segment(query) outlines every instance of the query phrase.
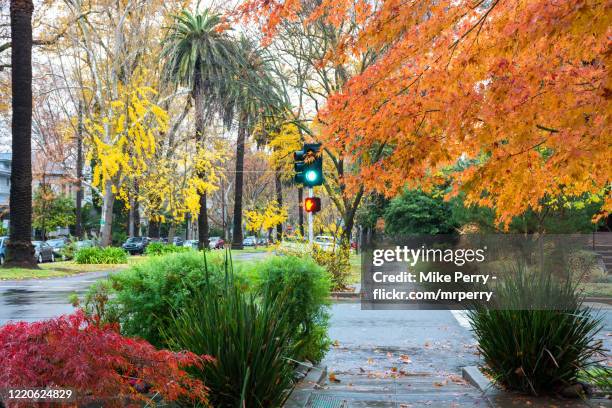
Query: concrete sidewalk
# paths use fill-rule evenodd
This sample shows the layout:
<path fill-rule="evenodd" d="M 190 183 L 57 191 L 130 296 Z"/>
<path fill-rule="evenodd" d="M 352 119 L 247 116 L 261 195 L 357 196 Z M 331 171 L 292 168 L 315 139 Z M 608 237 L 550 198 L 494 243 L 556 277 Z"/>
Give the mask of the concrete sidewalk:
<path fill-rule="evenodd" d="M 475 364 L 479 359 L 470 333 L 459 325 L 449 311 L 362 310 L 358 302 L 342 302 L 333 304 L 330 331 L 330 336 L 335 342 L 322 364 L 327 366 L 328 372 L 321 386 L 300 388 L 294 392 L 291 407 L 378 407 L 382 408 L 437 407 L 490 407 L 480 391 L 461 378 L 461 366 Z"/>
<path fill-rule="evenodd" d="M 596 399 L 586 402 L 575 400 L 558 400 L 547 398 L 533 398 L 487 389 L 485 393 L 462 378 L 462 368 L 482 363 L 477 351 L 475 341 L 466 325 L 450 312 L 443 310 L 361 310 L 359 302 L 335 302 L 331 309 L 330 336 L 334 343 L 321 365 L 327 368 L 327 373 L 313 372 L 310 379 L 299 385 L 292 394 L 287 408 L 311 407 L 316 408 L 406 408 L 429 407 L 449 408 L 473 407 L 508 408 L 551 408 L 612 407 L 611 401 L 606 399 Z M 319 376 L 322 381 L 316 385 Z"/>

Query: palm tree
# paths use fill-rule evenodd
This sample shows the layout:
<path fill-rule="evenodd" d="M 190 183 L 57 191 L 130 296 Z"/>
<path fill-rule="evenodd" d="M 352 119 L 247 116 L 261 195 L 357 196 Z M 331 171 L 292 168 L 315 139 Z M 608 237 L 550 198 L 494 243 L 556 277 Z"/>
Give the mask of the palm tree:
<path fill-rule="evenodd" d="M 165 80 L 170 83 L 187 87 L 191 92 L 195 107 L 195 117 L 196 137 L 202 149 L 205 141 L 205 126 L 212 114 L 221 114 L 225 120 L 231 115 L 231 104 L 228 100 L 228 82 L 231 77 L 236 54 L 234 44 L 226 31 L 221 30 L 222 19 L 219 15 L 207 9 L 198 15 L 184 10 L 174 18 L 174 22 L 163 42 L 162 57 L 165 61 L 163 71 Z M 200 213 L 198 218 L 199 248 L 208 248 L 207 192 L 200 192 Z M 198 174 L 203 178 L 206 174 Z"/>
<path fill-rule="evenodd" d="M 245 142 L 252 129 L 253 125 L 263 118 L 274 115 L 282 110 L 282 105 L 277 89 L 277 85 L 271 75 L 272 71 L 269 56 L 260 48 L 244 36 L 238 42 L 239 58 L 230 86 L 232 105 L 238 116 L 238 128 L 236 154 L 235 181 L 235 193 L 233 221 L 232 249 L 243 249 L 242 218 L 242 201 Z"/>
<path fill-rule="evenodd" d="M 12 158 L 10 200 L 10 234 L 8 246 L 7 265 L 17 265 L 31 267 L 35 267 L 34 253 L 31 241 L 32 211 L 32 178 L 31 155 L 32 93 L 32 29 L 31 22 L 33 10 L 33 2 L 29 0 L 11 0 L 10 9 L 12 50 L 11 55 L 12 83 Z"/>

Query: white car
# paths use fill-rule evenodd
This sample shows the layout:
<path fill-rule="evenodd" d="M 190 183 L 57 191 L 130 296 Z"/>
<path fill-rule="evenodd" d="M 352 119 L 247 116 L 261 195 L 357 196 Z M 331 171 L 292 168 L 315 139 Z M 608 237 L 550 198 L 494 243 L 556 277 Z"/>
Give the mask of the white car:
<path fill-rule="evenodd" d="M 330 236 L 319 235 L 314 238 L 314 244 L 320 247 L 322 250 L 330 252 L 334 252 L 337 250 L 338 246 L 337 240 L 334 237 Z"/>

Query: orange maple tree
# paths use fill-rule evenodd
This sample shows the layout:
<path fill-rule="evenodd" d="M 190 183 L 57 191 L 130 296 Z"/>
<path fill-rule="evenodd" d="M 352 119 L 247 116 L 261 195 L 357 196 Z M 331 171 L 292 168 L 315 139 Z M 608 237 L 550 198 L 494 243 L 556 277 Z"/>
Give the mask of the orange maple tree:
<path fill-rule="evenodd" d="M 363 184 L 368 191 L 378 191 L 390 196 L 406 185 L 428 187 L 448 177 L 448 168 L 461 158 L 470 164 L 450 173 L 454 188 L 452 194 L 464 192 L 467 203 L 494 207 L 499 221 L 506 223 L 529 208 L 539 211 L 548 197 L 604 197 L 602 216 L 610 212 L 612 201 L 610 193 L 612 140 L 610 122 L 612 87 L 608 69 L 612 52 L 612 0 L 440 0 L 436 1 L 384 0 L 378 3 L 361 0 L 323 0 L 309 15 L 308 22 L 320 19 L 335 25 L 351 21 L 363 27 L 355 35 L 341 39 L 338 49 L 319 63 L 332 64 L 346 61 L 367 49 L 379 52 L 378 60 L 362 73 L 351 78 L 342 89 L 327 100 L 326 108 L 319 113 L 320 139 L 331 148 L 340 149 L 350 156 L 361 158 L 359 173 L 345 178 L 349 188 Z M 264 25 L 263 31 L 269 39 L 283 20 L 293 20 L 306 9 L 301 0 L 248 0 L 239 7 L 239 15 Z M 368 152 L 382 148 L 386 153 L 376 161 L 367 161 Z"/>

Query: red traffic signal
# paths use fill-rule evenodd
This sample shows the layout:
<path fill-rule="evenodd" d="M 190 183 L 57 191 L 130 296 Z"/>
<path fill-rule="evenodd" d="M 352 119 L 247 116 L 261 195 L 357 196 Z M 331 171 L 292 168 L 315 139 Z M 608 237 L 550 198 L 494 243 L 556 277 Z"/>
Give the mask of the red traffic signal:
<path fill-rule="evenodd" d="M 304 201 L 304 209 L 306 212 L 313 213 L 319 212 L 321 208 L 321 199 L 318 197 L 307 197 Z"/>

